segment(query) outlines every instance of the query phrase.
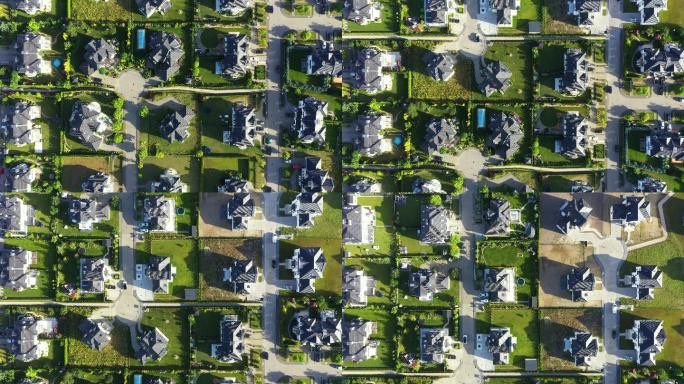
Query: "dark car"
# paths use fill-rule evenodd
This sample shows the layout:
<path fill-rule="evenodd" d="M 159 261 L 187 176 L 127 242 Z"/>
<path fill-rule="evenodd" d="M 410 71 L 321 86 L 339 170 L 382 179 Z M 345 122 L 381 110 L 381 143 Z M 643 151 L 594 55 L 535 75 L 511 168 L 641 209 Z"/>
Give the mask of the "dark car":
<path fill-rule="evenodd" d="M 271 263 L 272 267 L 273 268 L 275 269 L 277 265 L 276 261 L 274 258 Z"/>
<path fill-rule="evenodd" d="M 463 344 L 467 344 L 468 340 L 468 336 L 467 335 L 463 335 L 462 340 Z"/>
<path fill-rule="evenodd" d="M 611 334 L 613 339 L 615 339 L 617 336 L 617 331 L 614 329 L 613 329 Z"/>
<path fill-rule="evenodd" d="M 267 5 L 266 8 L 266 12 L 269 13 L 273 13 L 273 6 L 269 5 Z"/>
<path fill-rule="evenodd" d="M 267 360 L 269 356 L 268 352 L 263 351 L 261 354 L 261 358 L 264 360 Z"/>
<path fill-rule="evenodd" d="M 612 93 L 612 86 L 608 85 L 607 84 L 604 88 L 605 92 L 608 93 Z"/>

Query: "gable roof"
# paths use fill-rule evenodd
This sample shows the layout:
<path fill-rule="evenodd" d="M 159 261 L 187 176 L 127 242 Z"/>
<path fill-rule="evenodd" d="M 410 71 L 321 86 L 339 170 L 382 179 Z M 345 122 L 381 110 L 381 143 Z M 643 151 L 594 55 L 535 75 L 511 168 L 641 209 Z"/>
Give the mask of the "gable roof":
<path fill-rule="evenodd" d="M 509 201 L 502 199 L 490 199 L 488 207 L 485 213 L 485 219 L 488 225 L 485 235 L 494 236 L 509 235 L 511 228 L 511 207 Z"/>
<path fill-rule="evenodd" d="M 182 42 L 179 37 L 173 34 L 164 32 L 155 32 L 151 34 L 149 54 L 147 60 L 147 67 L 155 71 L 156 76 L 160 77 L 162 80 L 167 81 L 175 75 L 180 68 L 180 62 L 184 55 L 184 51 L 182 47 Z"/>
<path fill-rule="evenodd" d="M 0 105 L 0 136 L 10 144 L 20 146 L 32 144 L 40 140 L 42 136 L 39 124 L 34 124 L 34 120 L 41 118 L 41 107 L 38 105 L 34 105 L 24 101 L 20 101 L 12 105 Z"/>
<path fill-rule="evenodd" d="M 176 218 L 175 205 L 175 199 L 162 195 L 146 196 L 143 203 L 144 217 L 144 221 L 147 225 L 149 231 L 175 231 L 176 226 L 175 223 Z"/>
<path fill-rule="evenodd" d="M 565 156 L 572 159 L 576 159 L 581 157 L 585 157 L 588 145 L 588 139 L 587 134 L 589 130 L 588 123 L 585 119 L 576 112 L 569 112 L 564 115 L 563 124 L 563 138 L 561 142 L 561 153 Z"/>
<path fill-rule="evenodd" d="M 341 319 L 337 318 L 333 310 L 320 311 L 320 319 L 303 315 L 297 315 L 292 323 L 291 330 L 293 337 L 303 345 L 307 346 L 316 347 L 340 343 L 342 339 L 342 328 Z"/>
<path fill-rule="evenodd" d="M 80 257 L 80 288 L 83 293 L 100 293 L 104 292 L 104 283 L 108 276 L 108 262 L 106 258 L 102 257 Z"/>
<path fill-rule="evenodd" d="M 152 291 L 155 293 L 169 293 L 169 284 L 173 282 L 176 273 L 176 269 L 171 262 L 171 257 L 165 256 L 151 256 L 148 260 L 145 271 L 146 277 L 152 281 Z"/>
<path fill-rule="evenodd" d="M 184 106 L 179 110 L 172 112 L 165 117 L 162 121 L 159 128 L 163 137 L 171 143 L 185 141 L 190 135 L 189 129 L 192 121 L 195 116 L 194 112 L 189 106 Z"/>
<path fill-rule="evenodd" d="M 20 162 L 8 167 L 5 179 L 6 192 L 32 192 L 32 185 L 36 178 L 36 169 L 25 162 Z"/>
<path fill-rule="evenodd" d="M 517 344 L 516 338 L 512 336 L 510 328 L 490 328 L 490 331 L 487 337 L 487 349 L 492 355 L 493 364 L 499 365 L 500 364 L 509 364 L 509 354 L 513 352 Z"/>
<path fill-rule="evenodd" d="M 105 193 L 111 191 L 111 177 L 103 172 L 98 172 L 88 176 L 86 180 L 82 182 L 81 187 L 83 192 L 92 193 Z"/>
<path fill-rule="evenodd" d="M 15 247 L 8 247 L 0 250 L 0 286 L 5 289 L 20 292 L 27 289 L 31 289 L 37 287 L 37 279 L 39 271 L 30 267 L 37 262 L 37 256 L 35 252 Z"/>
<path fill-rule="evenodd" d="M 82 144 L 94 150 L 99 150 L 103 143 L 105 138 L 113 133 L 111 118 L 102 111 L 101 106 L 98 102 L 90 102 L 78 101 L 73 104 L 72 111 L 69 120 L 70 127 L 69 134 Z"/>
<path fill-rule="evenodd" d="M 448 81 L 455 73 L 454 67 L 455 63 L 451 56 L 443 53 L 438 54 L 427 54 L 425 57 L 427 74 L 435 80 L 442 81 Z"/>
<path fill-rule="evenodd" d="M 566 234 L 572 229 L 583 229 L 588 222 L 588 218 L 592 211 L 592 208 L 588 206 L 583 198 L 573 198 L 572 200 L 563 202 L 560 208 L 560 215 L 558 220 L 557 227 L 561 233 Z"/>
<path fill-rule="evenodd" d="M 114 327 L 111 321 L 86 319 L 79 324 L 79 329 L 83 335 L 83 342 L 91 348 L 101 351 L 111 342 L 111 333 Z"/>
<path fill-rule="evenodd" d="M 410 273 L 409 278 L 408 289 L 408 293 L 422 301 L 431 301 L 435 294 L 449 289 L 450 285 L 450 279 L 448 275 L 431 269 L 422 268 Z"/>
<path fill-rule="evenodd" d="M 248 229 L 247 224 L 248 219 L 254 216 L 255 212 L 255 204 L 249 193 L 235 193 L 227 205 L 227 219 L 231 230 L 244 230 Z"/>
<path fill-rule="evenodd" d="M 420 212 L 421 217 L 420 222 L 420 242 L 428 244 L 441 244 L 449 242 L 450 238 L 449 225 L 449 212 L 444 206 L 432 205 L 422 205 Z"/>
<path fill-rule="evenodd" d="M 119 63 L 116 43 L 112 40 L 107 40 L 102 38 L 92 40 L 85 46 L 84 61 L 81 66 L 81 70 L 89 76 L 103 68 L 106 69 L 114 69 Z"/>
<path fill-rule="evenodd" d="M 249 40 L 246 35 L 238 34 L 226 34 L 224 37 L 224 57 L 221 63 L 221 73 L 226 76 L 232 79 L 236 79 L 244 77 L 249 69 Z"/>
<path fill-rule="evenodd" d="M 425 11 L 424 19 L 426 24 L 440 25 L 444 25 L 447 23 L 448 9 L 449 11 L 447 0 L 424 0 L 424 7 Z"/>
<path fill-rule="evenodd" d="M 342 209 L 342 233 L 343 243 L 350 244 L 374 244 L 375 236 L 374 238 L 376 219 L 375 211 L 371 206 L 349 205 L 344 205 Z"/>
<path fill-rule="evenodd" d="M 139 349 L 137 352 L 137 358 L 140 359 L 143 365 L 150 359 L 156 361 L 162 359 L 168 352 L 168 347 L 169 339 L 157 328 L 152 328 L 142 333 L 142 335 L 139 339 Z"/>
<path fill-rule="evenodd" d="M 484 269 L 484 276 L 483 291 L 489 293 L 489 300 L 496 302 L 516 302 L 515 289 L 515 269 L 511 267 L 497 268 L 491 268 L 489 267 Z"/>
<path fill-rule="evenodd" d="M 425 362 L 435 362 L 439 363 L 443 362 L 447 350 L 451 345 L 448 328 L 420 328 L 420 359 Z"/>
<path fill-rule="evenodd" d="M 244 338 L 245 332 L 241 321 L 239 321 L 237 315 L 224 315 L 221 320 L 220 325 L 220 343 L 211 345 L 211 356 L 223 362 L 228 362 L 233 363 L 242 361 L 242 355 L 245 351 Z"/>
<path fill-rule="evenodd" d="M 5 231 L 19 236 L 26 235 L 28 230 L 28 225 L 33 225 L 35 213 L 33 207 L 26 204 L 24 202 L 19 196 L 15 195 L 10 196 L 5 194 L 0 194 L 0 231 Z"/>
<path fill-rule="evenodd" d="M 344 303 L 351 306 L 363 306 L 367 305 L 368 296 L 371 296 L 375 294 L 375 281 L 374 277 L 365 274 L 364 270 L 350 267 L 344 267 L 342 277 L 342 298 Z"/>
<path fill-rule="evenodd" d="M 388 114 L 373 113 L 358 115 L 355 127 L 357 135 L 355 141 L 356 147 L 362 155 L 372 157 L 387 152 L 391 151 L 391 145 L 388 138 L 384 138 L 383 129 L 391 127 L 391 118 Z"/>
<path fill-rule="evenodd" d="M 582 301 L 586 301 L 585 297 L 585 293 L 594 290 L 596 280 L 594 275 L 587 266 L 580 268 L 572 268 L 570 273 L 565 276 L 565 288 L 571 293 L 573 301 L 577 302 Z"/>
<path fill-rule="evenodd" d="M 441 148 L 453 148 L 459 141 L 459 137 L 457 132 L 458 124 L 458 120 L 454 118 L 432 118 L 428 123 L 424 138 L 424 147 L 427 153 L 439 152 Z"/>
<path fill-rule="evenodd" d="M 624 225 L 635 225 L 642 221 L 642 220 L 650 218 L 650 202 L 643 196 L 629 196 L 622 196 L 622 200 L 620 203 L 611 205 L 610 216 L 612 221 L 618 221 Z"/>
<path fill-rule="evenodd" d="M 512 77 L 512 73 L 506 64 L 499 61 L 492 61 L 486 62 L 483 58 L 483 62 L 480 67 L 480 82 L 479 87 L 481 92 L 485 94 L 487 97 L 491 96 L 494 92 L 498 92 L 501 94 L 505 93 L 512 84 L 511 77 Z"/>
<path fill-rule="evenodd" d="M 296 282 L 297 292 L 304 293 L 311 293 L 315 292 L 315 279 L 322 278 L 326 264 L 326 259 L 321 248 L 315 247 L 309 247 L 307 248 L 299 248 L 295 249 L 292 258 L 288 259 L 286 267 L 293 271 L 294 278 Z"/>
<path fill-rule="evenodd" d="M 586 91 L 589 81 L 589 62 L 586 57 L 586 54 L 580 49 L 576 49 L 567 49 L 564 53 L 563 64 L 564 62 L 564 70 L 563 75 L 560 80 L 560 88 L 561 92 L 571 95 L 578 95 Z"/>
<path fill-rule="evenodd" d="M 231 111 L 231 127 L 229 139 L 230 144 L 234 145 L 240 148 L 245 148 L 248 146 L 253 146 L 257 127 L 255 110 L 253 107 L 239 103 L 233 105 Z"/>
<path fill-rule="evenodd" d="M 635 320 L 632 335 L 632 339 L 637 355 L 637 360 L 639 365 L 653 366 L 656 362 L 655 355 L 663 350 L 666 339 L 666 335 L 663 326 L 663 321 L 659 320 Z"/>
<path fill-rule="evenodd" d="M 321 41 L 306 58 L 306 73 L 309 75 L 326 75 L 334 77 L 338 77 L 342 74 L 343 68 L 343 62 L 342 53 L 339 49 L 335 49 L 333 43 L 324 41 Z"/>
<path fill-rule="evenodd" d="M 377 351 L 378 341 L 370 339 L 371 335 L 377 331 L 377 323 L 370 321 L 366 321 L 359 318 L 354 319 L 343 322 L 343 330 L 342 334 L 343 346 L 343 357 L 345 361 L 350 361 L 357 362 L 369 360 L 377 356 Z"/>
<path fill-rule="evenodd" d="M 150 18 L 152 16 L 156 13 L 160 13 L 162 16 L 166 13 L 172 8 L 172 4 L 170 0 L 135 0 L 141 14 L 143 14 L 146 18 Z"/>
<path fill-rule="evenodd" d="M 250 284 L 257 283 L 258 273 L 258 269 L 251 260 L 247 261 L 243 261 L 233 260 L 231 264 L 228 268 L 224 268 L 224 277 L 223 281 L 229 285 L 234 293 L 244 294 L 248 294 L 250 290 Z"/>
<path fill-rule="evenodd" d="M 521 126 L 521 119 L 517 114 L 494 110 L 489 112 L 489 122 L 488 126 L 490 133 L 487 137 L 486 142 L 486 146 L 494 149 L 497 154 L 504 159 L 510 159 L 519 151 L 521 142 L 524 136 Z"/>
<path fill-rule="evenodd" d="M 51 63 L 48 59 L 43 57 L 42 53 L 52 49 L 51 38 L 44 34 L 32 32 L 21 34 L 17 34 L 14 47 L 17 53 L 14 59 L 14 67 L 17 72 L 30 78 L 35 77 L 41 74 L 49 74 L 53 71 Z"/>
<path fill-rule="evenodd" d="M 324 120 L 328 112 L 328 103 L 311 97 L 307 97 L 299 102 L 295 113 L 293 129 L 297 132 L 298 138 L 302 143 L 311 143 L 315 142 L 320 143 L 325 143 L 326 129 Z"/>
<path fill-rule="evenodd" d="M 99 202 L 93 198 L 76 198 L 72 197 L 69 201 L 69 206 L 68 215 L 71 222 L 78 225 L 79 229 L 83 231 L 89 231 L 93 230 L 93 224 L 101 222 L 110 219 L 110 209 L 108 204 Z"/>

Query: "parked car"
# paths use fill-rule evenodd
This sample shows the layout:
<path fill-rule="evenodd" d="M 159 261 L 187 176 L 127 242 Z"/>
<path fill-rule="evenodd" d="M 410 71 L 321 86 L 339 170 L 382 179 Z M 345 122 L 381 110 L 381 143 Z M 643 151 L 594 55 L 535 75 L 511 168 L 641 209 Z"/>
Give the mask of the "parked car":
<path fill-rule="evenodd" d="M 612 86 L 608 85 L 607 84 L 604 88 L 605 92 L 608 93 L 612 93 Z"/>
<path fill-rule="evenodd" d="M 277 263 L 275 259 L 273 259 L 271 263 L 273 269 L 274 267 L 274 270 L 277 266 Z"/>
<path fill-rule="evenodd" d="M 468 336 L 467 335 L 463 335 L 462 339 L 462 343 L 465 344 L 467 344 L 468 340 Z"/>

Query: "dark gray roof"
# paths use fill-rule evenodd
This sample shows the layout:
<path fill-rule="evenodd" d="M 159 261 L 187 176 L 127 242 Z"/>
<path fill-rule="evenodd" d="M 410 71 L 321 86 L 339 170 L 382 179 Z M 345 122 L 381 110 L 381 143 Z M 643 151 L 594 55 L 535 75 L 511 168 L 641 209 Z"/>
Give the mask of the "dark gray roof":
<path fill-rule="evenodd" d="M 224 271 L 225 280 L 232 289 L 234 293 L 244 294 L 248 294 L 247 284 L 256 283 L 258 275 L 258 269 L 251 260 L 249 261 L 243 261 L 233 260 L 229 268 Z"/>
<path fill-rule="evenodd" d="M 377 346 L 378 342 L 369 338 L 377 329 L 377 324 L 373 322 L 363 320 L 359 318 L 354 318 L 343 323 L 343 330 L 342 334 L 343 346 L 343 352 L 344 360 L 356 362 L 365 361 L 376 356 L 374 351 Z"/>
<path fill-rule="evenodd" d="M 328 103 L 311 97 L 307 97 L 299 102 L 295 115 L 294 125 L 293 127 L 298 136 L 299 140 L 304 143 L 324 143 L 326 136 L 326 129 L 324 120 L 328 112 Z"/>
<path fill-rule="evenodd" d="M 565 276 L 565 286 L 566 290 L 570 291 L 572 296 L 572 301 L 586 301 L 583 295 L 586 292 L 593 291 L 595 284 L 595 277 L 593 273 L 591 273 L 590 269 L 586 267 L 580 268 L 572 268 L 571 272 Z"/>
<path fill-rule="evenodd" d="M 578 95 L 586 91 L 589 81 L 589 62 L 586 57 L 586 54 L 580 49 L 567 49 L 564 54 L 564 70 L 560 85 L 561 92 L 572 95 Z"/>
<path fill-rule="evenodd" d="M 450 288 L 450 280 L 449 276 L 443 273 L 423 268 L 409 274 L 408 290 L 409 294 L 418 298 L 422 301 L 429 301 L 433 299 L 434 294 L 439 293 Z"/>
<path fill-rule="evenodd" d="M 378 93 L 383 90 L 383 82 L 382 78 L 383 74 L 383 68 L 382 57 L 385 53 L 375 48 L 365 48 L 358 52 L 354 63 L 353 74 L 354 84 L 356 88 L 370 94 Z"/>
<path fill-rule="evenodd" d="M 20 101 L 12 105 L 0 105 L 0 136 L 10 144 L 21 146 L 24 145 L 33 144 L 35 139 L 40 133 L 40 127 L 34 124 L 33 120 L 39 118 L 41 113 L 41 107 L 24 101 Z"/>
<path fill-rule="evenodd" d="M 511 280 L 509 274 L 513 272 L 510 268 L 486 268 L 484 271 L 483 291 L 489 293 L 489 300 L 496 302 L 503 301 L 503 297 L 507 296 L 507 292 L 514 290 L 516 286 L 509 286 Z"/>
<path fill-rule="evenodd" d="M 81 66 L 82 71 L 89 75 L 90 75 L 98 71 L 102 68 L 109 69 L 113 69 L 118 65 L 119 61 L 117 50 L 116 42 L 112 40 L 107 40 L 103 38 L 91 40 L 85 47 L 84 61 Z"/>
<path fill-rule="evenodd" d="M 485 219 L 488 225 L 485 234 L 491 236 L 507 235 L 510 233 L 511 225 L 510 211 L 511 209 L 510 203 L 506 200 L 502 199 L 491 199 L 488 207 L 485 213 Z"/>
<path fill-rule="evenodd" d="M 19 74 L 23 74 L 27 76 L 32 77 L 45 72 L 45 69 L 50 66 L 50 62 L 42 56 L 45 40 L 51 44 L 50 37 L 39 33 L 29 32 L 24 34 L 17 34 L 14 47 L 17 53 L 14 62 L 14 67 Z"/>
<path fill-rule="evenodd" d="M 641 17 L 641 25 L 654 25 L 660 23 L 659 14 L 660 12 L 667 9 L 667 4 L 666 0 L 634 0 L 638 7 Z"/>
<path fill-rule="evenodd" d="M 584 366 L 588 365 L 588 358 L 597 356 L 598 352 L 598 340 L 589 333 L 583 332 L 575 332 L 574 338 L 571 338 L 570 355 L 574 358 L 576 366 Z"/>
<path fill-rule="evenodd" d="M 218 192 L 241 193 L 248 193 L 250 189 L 250 185 L 249 181 L 243 179 L 238 175 L 234 174 L 230 174 L 223 179 L 223 183 L 218 186 Z"/>
<path fill-rule="evenodd" d="M 242 361 L 242 354 L 245 353 L 244 337 L 245 333 L 243 327 L 242 322 L 238 320 L 237 315 L 224 315 L 220 323 L 220 343 L 212 345 L 212 356 L 223 362 L 238 362 Z"/>
<path fill-rule="evenodd" d="M 334 77 L 338 77 L 342 74 L 343 66 L 343 60 L 341 51 L 334 48 L 333 43 L 324 41 L 319 43 L 319 44 L 307 58 L 306 67 L 307 65 L 307 73 L 311 75 L 328 75 Z"/>
<path fill-rule="evenodd" d="M 231 128 L 229 141 L 233 145 L 243 148 L 254 145 L 254 139 L 256 135 L 256 120 L 255 109 L 250 106 L 242 104 L 236 104 L 232 106 L 231 119 Z"/>
<path fill-rule="evenodd" d="M 494 92 L 505 93 L 512 84 L 511 78 L 512 74 L 507 65 L 499 61 L 494 61 L 484 62 L 484 58 L 480 68 L 480 73 L 481 81 L 479 85 L 480 91 L 488 97 L 492 95 Z"/>
<path fill-rule="evenodd" d="M 444 328 L 422 328 L 420 331 L 420 359 L 425 362 L 442 362 L 444 358 L 445 352 L 446 354 L 445 345 L 449 344 L 445 341 L 448 336 L 448 330 Z"/>
<path fill-rule="evenodd" d="M 365 274 L 364 270 L 348 267 L 343 268 L 342 283 L 342 296 L 344 303 L 353 306 L 365 306 L 367 303 L 367 297 L 375 294 L 375 279 L 371 276 Z"/>
<path fill-rule="evenodd" d="M 109 189 L 111 183 L 110 176 L 102 172 L 98 172 L 90 175 L 81 185 L 82 191 L 89 193 L 103 193 L 107 189 Z"/>
<path fill-rule="evenodd" d="M 249 40 L 246 35 L 238 34 L 226 34 L 224 37 L 224 57 L 221 63 L 221 70 L 222 74 L 232 79 L 236 79 L 244 77 L 249 69 Z"/>
<path fill-rule="evenodd" d="M 661 180 L 657 180 L 651 177 L 645 177 L 639 180 L 638 179 L 638 184 L 637 191 L 647 193 L 662 193 L 667 191 L 667 184 Z"/>
<path fill-rule="evenodd" d="M 164 32 L 155 32 L 151 34 L 149 55 L 147 61 L 147 66 L 156 72 L 154 73 L 163 80 L 168 81 L 179 71 L 184 52 L 180 38 L 172 34 Z"/>
<path fill-rule="evenodd" d="M 455 63 L 451 56 L 446 54 L 434 54 L 430 53 L 425 56 L 426 66 L 426 72 L 434 79 L 440 81 L 447 81 L 455 74 L 454 67 Z"/>
<path fill-rule="evenodd" d="M 498 155 L 505 159 L 510 159 L 519 151 L 521 142 L 524 137 L 524 134 L 521 128 L 521 121 L 519 116 L 514 113 L 508 113 L 494 110 L 489 112 L 489 126 L 490 133 L 485 141 L 488 148 L 493 148 Z"/>
<path fill-rule="evenodd" d="M 20 162 L 9 167 L 5 178 L 6 184 L 6 192 L 32 192 L 32 185 L 35 180 L 35 170 L 28 163 Z"/>
<path fill-rule="evenodd" d="M 497 25 L 508 25 L 512 24 L 513 14 L 512 12 L 516 9 L 516 0 L 489 0 L 490 7 L 496 14 L 496 21 Z"/>
<path fill-rule="evenodd" d="M 111 118 L 102 112 L 100 104 L 96 102 L 87 103 L 83 101 L 78 101 L 73 104 L 72 111 L 69 121 L 70 128 L 69 134 L 82 144 L 94 150 L 98 150 L 104 141 L 104 138 L 112 134 L 112 122 Z"/>
<path fill-rule="evenodd" d="M 217 11 L 223 13 L 230 15 L 236 15 L 241 14 L 245 12 L 249 6 L 249 0 L 217 0 L 216 3 L 218 7 Z"/>
<path fill-rule="evenodd" d="M 159 177 L 159 179 L 157 182 L 153 182 L 151 186 L 151 192 L 176 193 L 182 193 L 187 186 L 182 182 L 181 177 L 175 169 L 169 168 L 162 173 Z"/>
<path fill-rule="evenodd" d="M 326 259 L 321 248 L 312 247 L 300 248 L 296 249 L 288 267 L 292 269 L 297 285 L 297 292 L 304 293 L 311 293 L 315 292 L 315 287 L 314 283 L 316 278 L 322 278 L 326 264 Z"/>
<path fill-rule="evenodd" d="M 432 118 L 428 123 L 424 138 L 424 144 L 426 152 L 430 153 L 439 152 L 441 148 L 454 148 L 460 139 L 457 133 L 458 125 L 458 121 L 453 118 Z"/>
<path fill-rule="evenodd" d="M 425 24 L 436 24 L 443 25 L 447 23 L 447 15 L 448 7 L 447 0 L 424 0 L 425 16 Z"/>
<path fill-rule="evenodd" d="M 83 293 L 102 293 L 104 290 L 104 284 L 106 276 L 105 272 L 108 265 L 107 259 L 103 257 L 98 258 L 94 257 L 80 257 L 80 288 Z"/>
<path fill-rule="evenodd" d="M 227 217 L 229 224 L 230 230 L 247 230 L 247 220 L 255 215 L 255 204 L 249 193 L 236 193 L 228 203 L 227 208 Z"/>
<path fill-rule="evenodd" d="M 172 8 L 172 4 L 170 0 L 135 0 L 140 12 L 147 18 L 151 17 L 153 15 L 158 12 L 162 15 L 166 13 Z"/>
<path fill-rule="evenodd" d="M 25 250 L 21 248 L 12 247 L 8 247 L 0 250 L 0 286 L 6 290 L 19 291 L 35 288 L 36 284 L 36 279 L 39 273 L 37 270 L 31 269 L 31 265 L 36 264 L 36 255 L 34 252 Z"/>
<path fill-rule="evenodd" d="M 636 299 L 654 299 L 654 288 L 663 288 L 663 275 L 661 270 L 655 265 L 642 265 L 640 266 L 636 266 L 634 271 L 629 275 L 627 280 L 628 284 L 635 288 L 636 288 Z"/>
<path fill-rule="evenodd" d="M 359 115 L 355 126 L 357 134 L 356 143 L 356 148 L 364 156 L 372 157 L 385 152 L 384 146 L 384 141 L 385 139 L 382 131 L 383 127 L 383 120 L 389 118 L 388 116 L 377 113 L 369 113 L 367 114 Z"/>
<path fill-rule="evenodd" d="M 646 154 L 652 157 L 664 159 L 670 159 L 676 161 L 684 161 L 684 135 L 673 129 L 670 123 L 662 121 L 658 121 L 651 130 L 650 135 L 646 137 L 645 150 Z"/>
<path fill-rule="evenodd" d="M 562 233 L 566 234 L 571 229 L 582 229 L 587 224 L 589 215 L 591 212 L 591 207 L 587 206 L 583 198 L 573 198 L 572 200 L 564 202 L 561 206 L 560 211 L 560 215 L 558 220 L 557 227 Z"/>
<path fill-rule="evenodd" d="M 448 225 L 449 223 L 449 212 L 444 206 L 432 205 L 422 205 L 420 212 L 420 242 L 428 244 L 441 244 L 449 242 L 450 236 Z"/>
<path fill-rule="evenodd" d="M 581 26 L 590 26 L 594 24 L 592 19 L 594 15 L 598 14 L 601 10 L 601 0 L 568 0 L 569 14 L 572 14 L 576 16 L 578 25 Z"/>
<path fill-rule="evenodd" d="M 194 110 L 187 106 L 183 106 L 180 110 L 172 112 L 165 117 L 162 121 L 159 129 L 163 137 L 172 143 L 177 142 L 182 142 L 187 139 L 190 135 L 189 129 L 192 121 L 195 116 Z"/>
<path fill-rule="evenodd" d="M 487 349 L 492 355 L 494 365 L 495 364 L 509 364 L 509 355 L 515 348 L 516 342 L 511 333 L 509 328 L 491 328 L 488 336 L 487 337 Z"/>
<path fill-rule="evenodd" d="M 638 355 L 638 364 L 650 366 L 655 365 L 655 354 L 662 352 L 666 339 L 666 335 L 663 326 L 663 321 L 657 320 L 636 320 L 635 323 L 636 333 L 633 338 Z"/>
<path fill-rule="evenodd" d="M 92 224 L 101 222 L 110 218 L 110 209 L 108 204 L 99 202 L 92 198 L 72 198 L 69 201 L 69 206 L 68 215 L 71 222 L 78 225 L 81 230 L 92 230 Z"/>
<path fill-rule="evenodd" d="M 629 224 L 637 223 L 644 219 L 650 218 L 650 202 L 642 196 L 623 196 L 621 203 L 615 204 L 611 206 L 611 220 Z"/>
<path fill-rule="evenodd" d="M 641 72 L 647 73 L 660 76 L 670 76 L 674 74 L 684 72 L 684 52 L 678 44 L 665 44 L 663 48 L 645 47 L 640 50 L 636 65 Z"/>
<path fill-rule="evenodd" d="M 588 141 L 587 134 L 589 130 L 587 121 L 577 113 L 567 113 L 564 115 L 563 126 L 563 138 L 561 141 L 561 153 L 568 158 L 575 159 L 586 156 Z"/>
<path fill-rule="evenodd" d="M 4 231 L 17 234 L 22 234 L 26 233 L 26 225 L 33 225 L 35 212 L 31 206 L 27 206 L 19 196 L 10 196 L 3 194 L 0 197 L 0 231 Z M 26 216 L 24 212 L 23 206 L 26 206 Z"/>
<path fill-rule="evenodd" d="M 4 348 L 18 360 L 24 362 L 28 362 L 33 361 L 41 357 L 39 350 L 39 343 L 42 343 L 41 337 L 52 337 L 57 329 L 49 329 L 45 334 L 43 329 L 39 329 L 39 323 L 43 321 L 51 321 L 56 327 L 56 319 L 52 318 L 41 319 L 29 314 L 20 314 L 8 327 L 0 329 L 0 337 L 4 342 Z"/>
<path fill-rule="evenodd" d="M 171 198 L 161 195 L 156 195 L 154 196 L 147 196 L 144 201 L 144 220 L 148 225 L 150 231 L 161 230 L 165 230 L 168 222 L 173 220 L 175 223 L 175 212 L 173 208 L 175 205 L 175 201 Z"/>
<path fill-rule="evenodd" d="M 291 208 L 292 216 L 297 217 L 297 227 L 308 228 L 313 227 L 314 223 L 314 218 L 321 215 L 323 212 L 323 196 L 317 193 L 302 192 L 297 195 L 291 204 Z"/>
<path fill-rule="evenodd" d="M 148 260 L 146 268 L 146 277 L 152 281 L 152 291 L 156 293 L 169 293 L 169 282 L 173 281 L 175 274 L 175 269 L 171 262 L 171 258 L 167 256 L 151 256 Z"/>
<path fill-rule="evenodd" d="M 168 347 L 169 339 L 157 328 L 152 328 L 143 333 L 139 340 L 139 349 L 137 352 L 137 358 L 140 359 L 143 365 L 149 360 L 161 360 L 168 352 Z"/>
<path fill-rule="evenodd" d="M 372 21 L 371 17 L 373 13 L 373 9 L 380 6 L 378 2 L 371 0 L 346 0 L 344 9 L 345 19 L 353 21 L 360 24 L 364 24 Z"/>
<path fill-rule="evenodd" d="M 374 244 L 375 220 L 375 210 L 371 207 L 356 205 L 344 205 L 342 211 L 342 233 L 343 243 L 352 244 Z"/>
<path fill-rule="evenodd" d="M 23 11 L 30 15 L 34 15 L 40 12 L 49 12 L 52 7 L 52 2 L 49 0 L 10 0 L 9 2 L 11 7 L 15 9 Z"/>
<path fill-rule="evenodd" d="M 347 192 L 354 193 L 374 193 L 376 190 L 379 191 L 381 190 L 381 185 L 377 181 L 367 178 L 360 178 L 347 185 Z"/>
<path fill-rule="evenodd" d="M 96 320 L 86 319 L 79 325 L 79 329 L 83 335 L 83 342 L 91 348 L 101 351 L 111 342 L 111 333 L 114 326 L 110 321 L 102 320 Z"/>
<path fill-rule="evenodd" d="M 305 158 L 304 163 L 299 180 L 299 184 L 303 192 L 317 193 L 322 192 L 331 192 L 334 188 L 334 183 L 328 172 L 322 169 L 322 162 L 320 157 L 309 156 Z"/>
<path fill-rule="evenodd" d="M 342 330 L 341 319 L 337 318 L 333 311 L 321 311 L 320 320 L 309 316 L 296 316 L 291 325 L 291 333 L 295 339 L 305 346 L 315 347 L 340 343 L 342 340 Z"/>

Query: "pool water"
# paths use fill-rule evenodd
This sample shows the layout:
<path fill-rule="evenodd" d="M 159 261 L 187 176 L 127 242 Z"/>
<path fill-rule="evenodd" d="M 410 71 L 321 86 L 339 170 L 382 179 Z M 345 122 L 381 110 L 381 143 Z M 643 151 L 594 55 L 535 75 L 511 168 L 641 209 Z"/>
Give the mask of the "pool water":
<path fill-rule="evenodd" d="M 62 59 L 58 58 L 54 58 L 52 61 L 52 66 L 57 69 L 61 67 L 62 65 Z"/>
<path fill-rule="evenodd" d="M 395 136 L 393 139 L 393 143 L 396 145 L 401 145 L 403 141 L 402 137 L 400 136 Z"/>

